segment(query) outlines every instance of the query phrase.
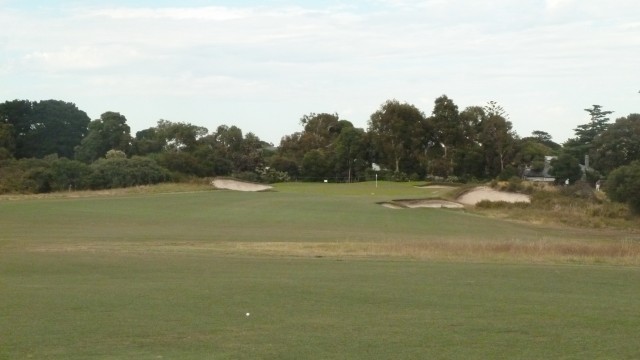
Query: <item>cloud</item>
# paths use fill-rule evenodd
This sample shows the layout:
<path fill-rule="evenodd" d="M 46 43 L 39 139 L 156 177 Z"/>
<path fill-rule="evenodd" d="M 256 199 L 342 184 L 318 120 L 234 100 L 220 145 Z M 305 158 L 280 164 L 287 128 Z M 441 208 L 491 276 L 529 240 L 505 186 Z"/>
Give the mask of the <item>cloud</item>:
<path fill-rule="evenodd" d="M 640 22 L 629 22 L 631 23 L 627 23 L 621 24 L 621 26 L 620 27 L 624 29 L 635 29 L 640 28 Z"/>
<path fill-rule="evenodd" d="M 24 55 L 22 63 L 24 67 L 54 72 L 74 70 L 85 70 L 98 69 L 128 63 L 134 59 L 139 58 L 140 55 L 138 51 L 127 46 L 111 45 L 105 46 L 92 46 L 70 47 L 64 47 L 60 49 L 49 51 L 34 51 Z"/>
<path fill-rule="evenodd" d="M 563 10 L 574 5 L 576 1 L 574 0 L 546 0 L 545 3 L 546 10 L 549 12 L 554 12 Z"/>
<path fill-rule="evenodd" d="M 273 17 L 294 17 L 305 16 L 311 14 L 327 13 L 326 12 L 298 7 L 269 8 L 265 7 L 237 7 L 237 8 L 218 6 L 205 6 L 203 7 L 177 7 L 155 8 L 133 8 L 129 7 L 113 8 L 107 8 L 95 10 L 83 11 L 78 11 L 78 16 L 97 17 L 103 17 L 115 19 L 128 19 L 175 20 L 229 21 Z"/>
<path fill-rule="evenodd" d="M 637 15 L 640 5 L 626 0 L 596 12 L 598 1 L 547 0 L 450 1 L 384 0 L 343 5 L 318 5 L 192 6 L 188 0 L 169 7 L 83 6 L 55 8 L 55 12 L 0 9 L 0 22 L 7 31 L 0 33 L 0 80 L 3 84 L 0 96 L 15 98 L 10 81 L 26 77 L 61 94 L 72 94 L 81 99 L 69 99 L 82 107 L 82 97 L 91 98 L 93 103 L 128 97 L 183 116 L 181 120 L 215 118 L 215 112 L 248 123 L 257 118 L 296 124 L 303 112 L 348 111 L 349 119 L 364 126 L 371 112 L 389 97 L 415 103 L 429 114 L 434 99 L 445 92 L 462 108 L 495 99 L 510 110 L 516 129 L 518 122 L 536 122 L 540 129 L 554 133 L 547 127 L 559 127 L 552 118 L 569 112 L 544 112 L 550 120 L 548 125 L 533 114 L 531 103 L 547 103 L 555 109 L 585 108 L 577 101 L 598 102 L 597 93 L 606 98 L 609 92 L 627 82 L 640 83 L 635 59 L 640 58 Z M 196 103 L 182 110 L 170 110 L 174 99 L 175 106 Z M 109 109 L 143 115 L 141 110 L 126 109 Z M 265 127 L 273 131 L 289 129 L 288 125 Z M 579 122 L 565 126 L 568 132 Z M 26 97 L 30 87 L 23 85 Z M 285 134 L 281 131 L 269 140 Z"/>
<path fill-rule="evenodd" d="M 200 20 L 223 21 L 243 19 L 251 16 L 251 11 L 221 7 L 202 7 L 198 8 L 112 8 L 95 10 L 84 12 L 78 15 L 93 17 L 105 17 L 115 19 L 145 19 L 162 20 L 166 19 L 173 20 Z"/>

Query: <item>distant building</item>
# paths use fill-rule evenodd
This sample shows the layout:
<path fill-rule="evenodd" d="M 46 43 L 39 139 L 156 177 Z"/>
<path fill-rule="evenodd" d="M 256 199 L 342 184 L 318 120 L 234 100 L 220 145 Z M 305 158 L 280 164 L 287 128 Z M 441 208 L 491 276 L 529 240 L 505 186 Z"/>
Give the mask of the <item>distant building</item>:
<path fill-rule="evenodd" d="M 552 170 L 551 161 L 557 158 L 557 156 L 545 156 L 544 167 L 542 171 L 535 171 L 530 167 L 525 168 L 523 175 L 523 179 L 525 180 L 537 182 L 555 182 L 555 177 L 550 174 L 551 168 Z M 582 172 L 582 180 L 586 180 L 586 175 L 587 171 L 592 169 L 589 165 L 589 156 L 585 154 L 584 164 L 579 164 L 580 168 Z"/>
<path fill-rule="evenodd" d="M 540 171 L 535 171 L 530 167 L 525 168 L 523 175 L 523 177 L 525 180 L 537 182 L 554 182 L 556 178 L 549 173 L 552 168 L 550 162 L 558 157 L 554 156 L 545 156 L 544 163 L 544 168 Z"/>

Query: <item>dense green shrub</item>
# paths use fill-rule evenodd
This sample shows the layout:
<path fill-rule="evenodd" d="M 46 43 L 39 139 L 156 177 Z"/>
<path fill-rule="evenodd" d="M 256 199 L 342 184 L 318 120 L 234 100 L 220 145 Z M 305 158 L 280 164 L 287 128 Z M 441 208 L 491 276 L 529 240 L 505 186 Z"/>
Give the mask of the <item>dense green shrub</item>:
<path fill-rule="evenodd" d="M 297 164 L 294 160 L 281 156 L 277 155 L 272 157 L 269 161 L 271 168 L 279 172 L 283 172 L 287 173 L 291 176 L 297 176 L 299 173 L 299 169 Z"/>
<path fill-rule="evenodd" d="M 125 187 L 154 184 L 170 180 L 169 172 L 151 159 L 144 157 L 134 157 L 130 159 L 122 158 L 100 159 L 91 165 L 93 172 L 90 177 L 89 181 L 91 189 L 104 189 Z"/>
<path fill-rule="evenodd" d="M 517 169 L 513 166 L 509 165 L 507 165 L 504 169 L 498 176 L 498 180 L 502 181 L 506 181 L 514 177 L 517 177 L 518 173 Z"/>
<path fill-rule="evenodd" d="M 534 172 L 541 172 L 544 170 L 545 166 L 545 161 L 543 160 L 535 160 L 531 162 L 531 170 Z"/>
<path fill-rule="evenodd" d="M 55 161 L 51 164 L 51 191 L 76 190 L 81 190 L 89 188 L 89 178 L 92 172 L 91 167 L 83 162 L 62 158 Z"/>
<path fill-rule="evenodd" d="M 602 179 L 602 174 L 597 171 L 593 169 L 590 168 L 585 171 L 585 176 L 586 180 L 591 186 L 595 186 L 595 185 L 597 181 Z"/>
<path fill-rule="evenodd" d="M 552 168 L 550 172 L 556 179 L 556 183 L 563 184 L 568 178 L 571 184 L 581 179 L 582 175 L 582 171 L 579 164 L 578 160 L 568 154 L 562 154 L 557 158 L 551 161 Z"/>
<path fill-rule="evenodd" d="M 576 181 L 573 185 L 560 187 L 559 190 L 560 194 L 570 197 L 577 198 L 585 199 L 597 202 L 599 202 L 594 190 L 588 182 L 580 181 Z"/>
<path fill-rule="evenodd" d="M 409 181 L 409 178 L 407 174 L 403 172 L 394 172 L 393 175 L 392 180 L 396 182 L 405 182 Z"/>
<path fill-rule="evenodd" d="M 33 193 L 45 193 L 51 191 L 51 185 L 53 178 L 53 176 L 49 168 L 45 167 L 35 167 L 27 170 L 24 175 L 22 184 L 23 188 L 23 191 Z"/>
<path fill-rule="evenodd" d="M 267 183 L 274 183 L 285 182 L 290 181 L 290 177 L 287 172 L 279 171 L 273 168 L 268 167 L 266 168 L 261 168 L 257 170 L 258 177 L 260 182 Z"/>
<path fill-rule="evenodd" d="M 605 190 L 611 200 L 623 203 L 627 203 L 632 211 L 637 214 L 640 214 L 640 161 L 635 161 L 629 165 L 620 167 L 612 171 L 607 178 L 605 185 Z"/>
<path fill-rule="evenodd" d="M 244 171 L 244 172 L 233 173 L 233 178 L 244 181 L 257 183 L 260 179 L 257 173 L 248 171 Z"/>
<path fill-rule="evenodd" d="M 304 156 L 301 167 L 303 178 L 308 181 L 322 181 L 320 180 L 331 178 L 333 174 L 328 156 L 324 151 L 315 149 L 306 153 Z"/>
<path fill-rule="evenodd" d="M 485 209 L 509 209 L 518 208 L 520 209 L 525 208 L 529 208 L 532 204 L 525 202 L 515 202 L 515 203 L 503 201 L 493 201 L 483 200 L 474 205 L 478 208 Z"/>
<path fill-rule="evenodd" d="M 193 154 L 187 152 L 177 151 L 168 151 L 158 155 L 155 158 L 158 164 L 172 172 L 176 172 L 187 175 L 204 176 L 214 175 L 207 171 Z"/>
<path fill-rule="evenodd" d="M 394 172 L 390 170 L 384 169 L 378 170 L 374 170 L 368 167 L 365 171 L 365 179 L 368 181 L 378 180 L 383 181 L 392 181 L 394 177 Z"/>

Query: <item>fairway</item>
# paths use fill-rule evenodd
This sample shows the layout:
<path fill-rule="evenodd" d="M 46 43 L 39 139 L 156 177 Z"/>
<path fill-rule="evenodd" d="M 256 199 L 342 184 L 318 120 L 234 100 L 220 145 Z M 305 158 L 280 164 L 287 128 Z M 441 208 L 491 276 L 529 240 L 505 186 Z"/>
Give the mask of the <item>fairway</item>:
<path fill-rule="evenodd" d="M 421 189 L 408 184 L 384 183 L 338 184 L 291 184 L 278 184 L 274 191 L 254 193 L 207 191 L 0 200 L 0 358 L 97 359 L 135 358 L 140 359 L 257 359 L 388 359 L 427 358 L 440 359 L 640 358 L 636 335 L 640 329 L 640 275 L 637 234 L 613 231 L 550 227 L 491 219 L 466 210 L 432 209 L 388 209 L 378 204 L 385 201 L 445 196 L 440 189 Z"/>

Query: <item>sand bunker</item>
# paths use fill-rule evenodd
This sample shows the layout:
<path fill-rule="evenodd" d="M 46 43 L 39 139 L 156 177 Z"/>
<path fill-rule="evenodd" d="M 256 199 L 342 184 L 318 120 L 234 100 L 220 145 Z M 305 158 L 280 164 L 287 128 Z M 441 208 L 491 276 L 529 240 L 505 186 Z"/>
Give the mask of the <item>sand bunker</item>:
<path fill-rule="evenodd" d="M 528 203 L 531 202 L 529 195 L 504 192 L 495 190 L 488 187 L 478 187 L 464 194 L 457 199 L 460 203 L 468 205 L 474 205 L 481 201 L 485 200 L 495 202 L 501 201 L 514 203 L 517 202 L 524 202 Z"/>
<path fill-rule="evenodd" d="M 401 206 L 393 203 L 382 203 L 379 205 L 383 205 L 381 206 L 392 209 L 401 209 L 405 208 Z"/>
<path fill-rule="evenodd" d="M 450 201 L 442 200 L 429 199 L 425 200 L 400 200 L 396 201 L 396 202 L 409 208 L 461 208 L 465 207 L 462 204 Z"/>
<path fill-rule="evenodd" d="M 218 189 L 224 189 L 238 191 L 256 192 L 261 191 L 265 191 L 273 188 L 272 186 L 239 181 L 235 180 L 227 179 L 215 179 L 211 182 L 213 186 Z"/>
<path fill-rule="evenodd" d="M 465 207 L 462 204 L 450 201 L 435 199 L 414 199 L 412 200 L 395 200 L 392 202 L 384 203 L 380 204 L 385 207 L 394 209 L 411 208 L 461 208 Z"/>
<path fill-rule="evenodd" d="M 428 189 L 446 189 L 448 190 L 457 188 L 455 186 L 443 185 L 426 185 L 424 186 L 417 186 L 417 188 Z"/>

